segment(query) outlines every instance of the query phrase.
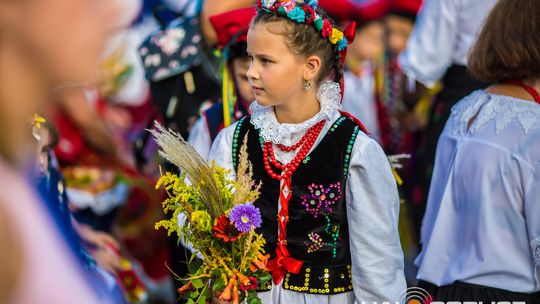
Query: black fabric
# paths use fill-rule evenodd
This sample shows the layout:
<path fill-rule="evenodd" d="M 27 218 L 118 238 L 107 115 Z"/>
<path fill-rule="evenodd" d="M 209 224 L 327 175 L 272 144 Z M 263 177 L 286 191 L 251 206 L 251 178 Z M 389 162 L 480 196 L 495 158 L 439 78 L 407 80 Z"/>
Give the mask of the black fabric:
<path fill-rule="evenodd" d="M 203 114 L 206 119 L 206 125 L 210 135 L 212 143 L 219 133 L 224 127 L 223 104 L 222 100 L 220 102 L 216 104 L 204 112 Z M 244 101 L 238 99 L 234 105 L 233 113 L 235 121 L 245 116 L 249 113 Z"/>
<path fill-rule="evenodd" d="M 452 107 L 459 101 L 476 90 L 485 88 L 491 84 L 478 81 L 468 72 L 467 67 L 458 65 L 451 65 L 447 70 L 442 80 L 443 88 L 439 94 L 435 97 L 435 101 L 430 110 L 428 126 L 427 126 L 423 140 L 416 152 L 418 160 L 418 167 L 417 165 L 418 176 L 415 180 L 415 185 L 420 191 L 422 195 L 420 202 L 412 206 L 414 225 L 417 237 L 420 235 L 420 229 L 427 201 L 427 197 L 431 180 L 435 158 L 436 149 L 439 137 L 442 132 L 451 112 Z"/>
<path fill-rule="evenodd" d="M 293 258 L 304 262 L 301 272 L 297 274 L 287 273 L 283 286 L 287 289 L 311 293 L 333 294 L 352 290 L 350 267 L 351 263 L 345 195 L 346 179 L 352 144 L 360 128 L 351 119 L 341 116 L 314 150 L 304 160 L 293 175 L 291 181 L 292 197 L 289 203 L 289 221 L 287 225 L 287 248 Z M 233 159 L 237 160 L 237 153 L 245 134 L 248 134 L 247 147 L 249 159 L 253 166 L 254 178 L 256 182 L 262 182 L 261 195 L 254 203 L 261 211 L 263 226 L 257 231 L 263 234 L 266 240 L 266 252 L 274 259 L 277 245 L 278 231 L 278 205 L 280 191 L 279 182 L 271 178 L 264 167 L 262 147 L 262 139 L 247 117 L 242 119 L 235 132 L 233 144 Z M 314 252 L 307 252 L 312 242 L 308 236 L 315 233 L 321 238 L 324 245 Z M 332 203 L 328 209 L 324 209 L 325 203 Z M 330 235 L 337 232 L 337 236 L 334 238 Z"/>
<path fill-rule="evenodd" d="M 184 138 L 188 138 L 190 129 L 193 124 L 199 117 L 199 112 L 203 102 L 219 100 L 220 96 L 220 87 L 218 83 L 209 77 L 204 71 L 203 66 L 198 66 L 187 72 L 192 74 L 195 86 L 195 92 L 189 93 L 186 86 L 184 73 L 156 82 L 150 82 L 151 89 L 153 100 L 157 107 L 160 114 L 165 119 L 165 126 L 180 133 Z M 176 105 L 172 112 L 168 113 L 169 107 L 173 108 L 171 104 L 173 99 L 176 99 Z"/>
<path fill-rule="evenodd" d="M 392 15 L 404 18 L 410 20 L 413 25 L 416 21 L 417 15 L 417 13 L 412 12 L 399 9 L 393 9 L 388 12 L 387 15 Z"/>
<path fill-rule="evenodd" d="M 419 281 L 418 286 L 419 287 L 425 290 L 430 294 L 434 301 L 458 301 L 462 302 L 467 301 L 482 302 L 487 304 L 493 302 L 506 302 L 519 301 L 524 302 L 527 304 L 536 304 L 540 303 L 540 292 L 529 294 L 521 293 L 495 288 L 461 282 L 454 282 L 453 284 L 439 287 L 431 283 L 424 281 Z"/>
<path fill-rule="evenodd" d="M 199 19 L 195 17 L 184 18 L 180 17 L 167 24 L 165 29 L 156 31 L 146 38 L 139 48 L 139 52 L 145 71 L 145 76 L 150 82 L 150 87 L 153 99 L 164 122 L 165 126 L 180 133 L 184 138 L 188 137 L 190 129 L 195 121 L 199 118 L 199 114 L 203 103 L 212 103 L 221 97 L 220 82 L 217 76 L 218 61 L 213 52 L 211 47 L 207 45 L 201 34 Z M 171 49 L 171 43 L 164 44 L 163 41 L 175 41 L 177 46 Z"/>

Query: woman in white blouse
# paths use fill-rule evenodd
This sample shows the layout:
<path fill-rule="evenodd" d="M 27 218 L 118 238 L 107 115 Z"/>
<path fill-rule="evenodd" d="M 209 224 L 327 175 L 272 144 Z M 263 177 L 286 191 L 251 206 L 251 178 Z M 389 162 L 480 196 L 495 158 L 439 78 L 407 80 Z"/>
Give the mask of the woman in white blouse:
<path fill-rule="evenodd" d="M 489 15 L 469 58 L 469 66 L 474 76 L 481 80 L 496 83 L 485 90 L 474 92 L 454 106 L 450 117 L 438 142 L 435 167 L 422 229 L 422 251 L 417 259 L 419 286 L 427 290 L 436 301 L 523 301 L 529 303 L 540 303 L 540 94 L 540 2 L 536 0 L 501 0 Z"/>

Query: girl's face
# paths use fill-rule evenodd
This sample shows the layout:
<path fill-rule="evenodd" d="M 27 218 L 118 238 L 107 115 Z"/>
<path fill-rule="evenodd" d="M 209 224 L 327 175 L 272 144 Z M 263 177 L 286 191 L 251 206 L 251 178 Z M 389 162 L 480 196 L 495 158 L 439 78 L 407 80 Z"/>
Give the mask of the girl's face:
<path fill-rule="evenodd" d="M 373 21 L 360 29 L 356 31 L 356 36 L 352 44 L 348 48 L 351 55 L 355 57 L 360 61 L 371 60 L 375 60 L 383 53 L 384 49 L 384 27 L 381 21 Z"/>
<path fill-rule="evenodd" d="M 249 58 L 245 57 L 240 57 L 242 58 L 237 58 L 233 60 L 232 64 L 233 68 L 235 81 L 238 89 L 238 93 L 241 98 L 246 102 L 252 102 L 255 98 L 248 79 L 246 75 L 249 68 L 250 62 Z"/>
<path fill-rule="evenodd" d="M 273 33 L 268 29 L 273 26 L 281 26 L 277 23 L 271 23 L 269 24 L 259 23 L 250 27 L 247 37 L 247 51 L 251 60 L 248 70 L 246 74 L 248 78 L 252 90 L 258 103 L 263 106 L 277 106 L 293 100 L 299 100 L 305 92 L 303 78 L 305 70 L 305 66 L 303 58 L 293 53 L 289 48 L 283 35 Z"/>
<path fill-rule="evenodd" d="M 398 56 L 405 48 L 409 37 L 414 27 L 414 23 L 408 19 L 404 17 L 396 16 L 392 15 L 388 15 L 385 19 L 385 23 L 387 39 L 387 44 L 392 55 L 393 56 Z"/>

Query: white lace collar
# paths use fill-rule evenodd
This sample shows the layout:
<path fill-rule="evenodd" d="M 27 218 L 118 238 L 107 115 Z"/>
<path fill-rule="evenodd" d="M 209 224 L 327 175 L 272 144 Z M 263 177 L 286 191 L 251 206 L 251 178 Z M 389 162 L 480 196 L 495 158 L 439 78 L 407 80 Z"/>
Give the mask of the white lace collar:
<path fill-rule="evenodd" d="M 491 121 L 495 121 L 495 132 L 498 133 L 508 126 L 512 121 L 516 120 L 520 125 L 525 135 L 533 127 L 540 118 L 540 106 L 534 102 L 497 94 L 490 94 L 482 90 L 479 90 L 466 97 L 452 108 L 451 115 L 451 131 L 455 134 L 464 135 L 469 130 L 472 134 Z M 475 120 L 469 128 L 467 127 L 471 118 L 477 115 Z"/>
<path fill-rule="evenodd" d="M 259 105 L 256 100 L 250 105 L 251 115 L 251 122 L 258 131 L 265 141 L 290 146 L 296 143 L 307 131 L 310 128 L 323 119 L 330 120 L 335 113 L 341 109 L 341 97 L 339 84 L 335 82 L 327 81 L 320 85 L 317 94 L 317 98 L 320 103 L 321 108 L 319 112 L 309 119 L 299 124 L 279 123 L 275 115 L 273 107 L 266 107 Z"/>

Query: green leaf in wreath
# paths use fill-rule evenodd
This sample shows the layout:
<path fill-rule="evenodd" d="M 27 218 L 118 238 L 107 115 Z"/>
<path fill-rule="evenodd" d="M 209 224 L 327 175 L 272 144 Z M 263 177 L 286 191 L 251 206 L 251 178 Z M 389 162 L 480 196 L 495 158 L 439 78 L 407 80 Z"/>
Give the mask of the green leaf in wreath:
<path fill-rule="evenodd" d="M 204 294 L 202 295 L 201 295 L 197 303 L 198 304 L 206 304 L 206 300 L 207 298 Z"/>
<path fill-rule="evenodd" d="M 267 273 L 261 275 L 257 277 L 259 284 L 264 286 L 264 284 L 272 279 L 272 278 L 271 274 Z"/>
<path fill-rule="evenodd" d="M 217 292 L 217 291 L 221 291 L 224 288 L 225 284 L 222 278 L 215 280 L 212 286 L 212 291 Z"/>
<path fill-rule="evenodd" d="M 248 298 L 248 304 L 262 304 L 262 301 L 257 297 L 253 297 L 255 298 Z"/>
<path fill-rule="evenodd" d="M 192 255 L 192 256 L 189 261 L 187 267 L 188 265 L 188 269 L 189 273 L 193 274 L 197 272 L 202 266 L 203 265 L 203 261 L 195 255 Z"/>
<path fill-rule="evenodd" d="M 193 285 L 196 289 L 199 289 L 203 287 L 204 285 L 203 281 L 200 279 L 195 279 L 191 281 Z"/>

